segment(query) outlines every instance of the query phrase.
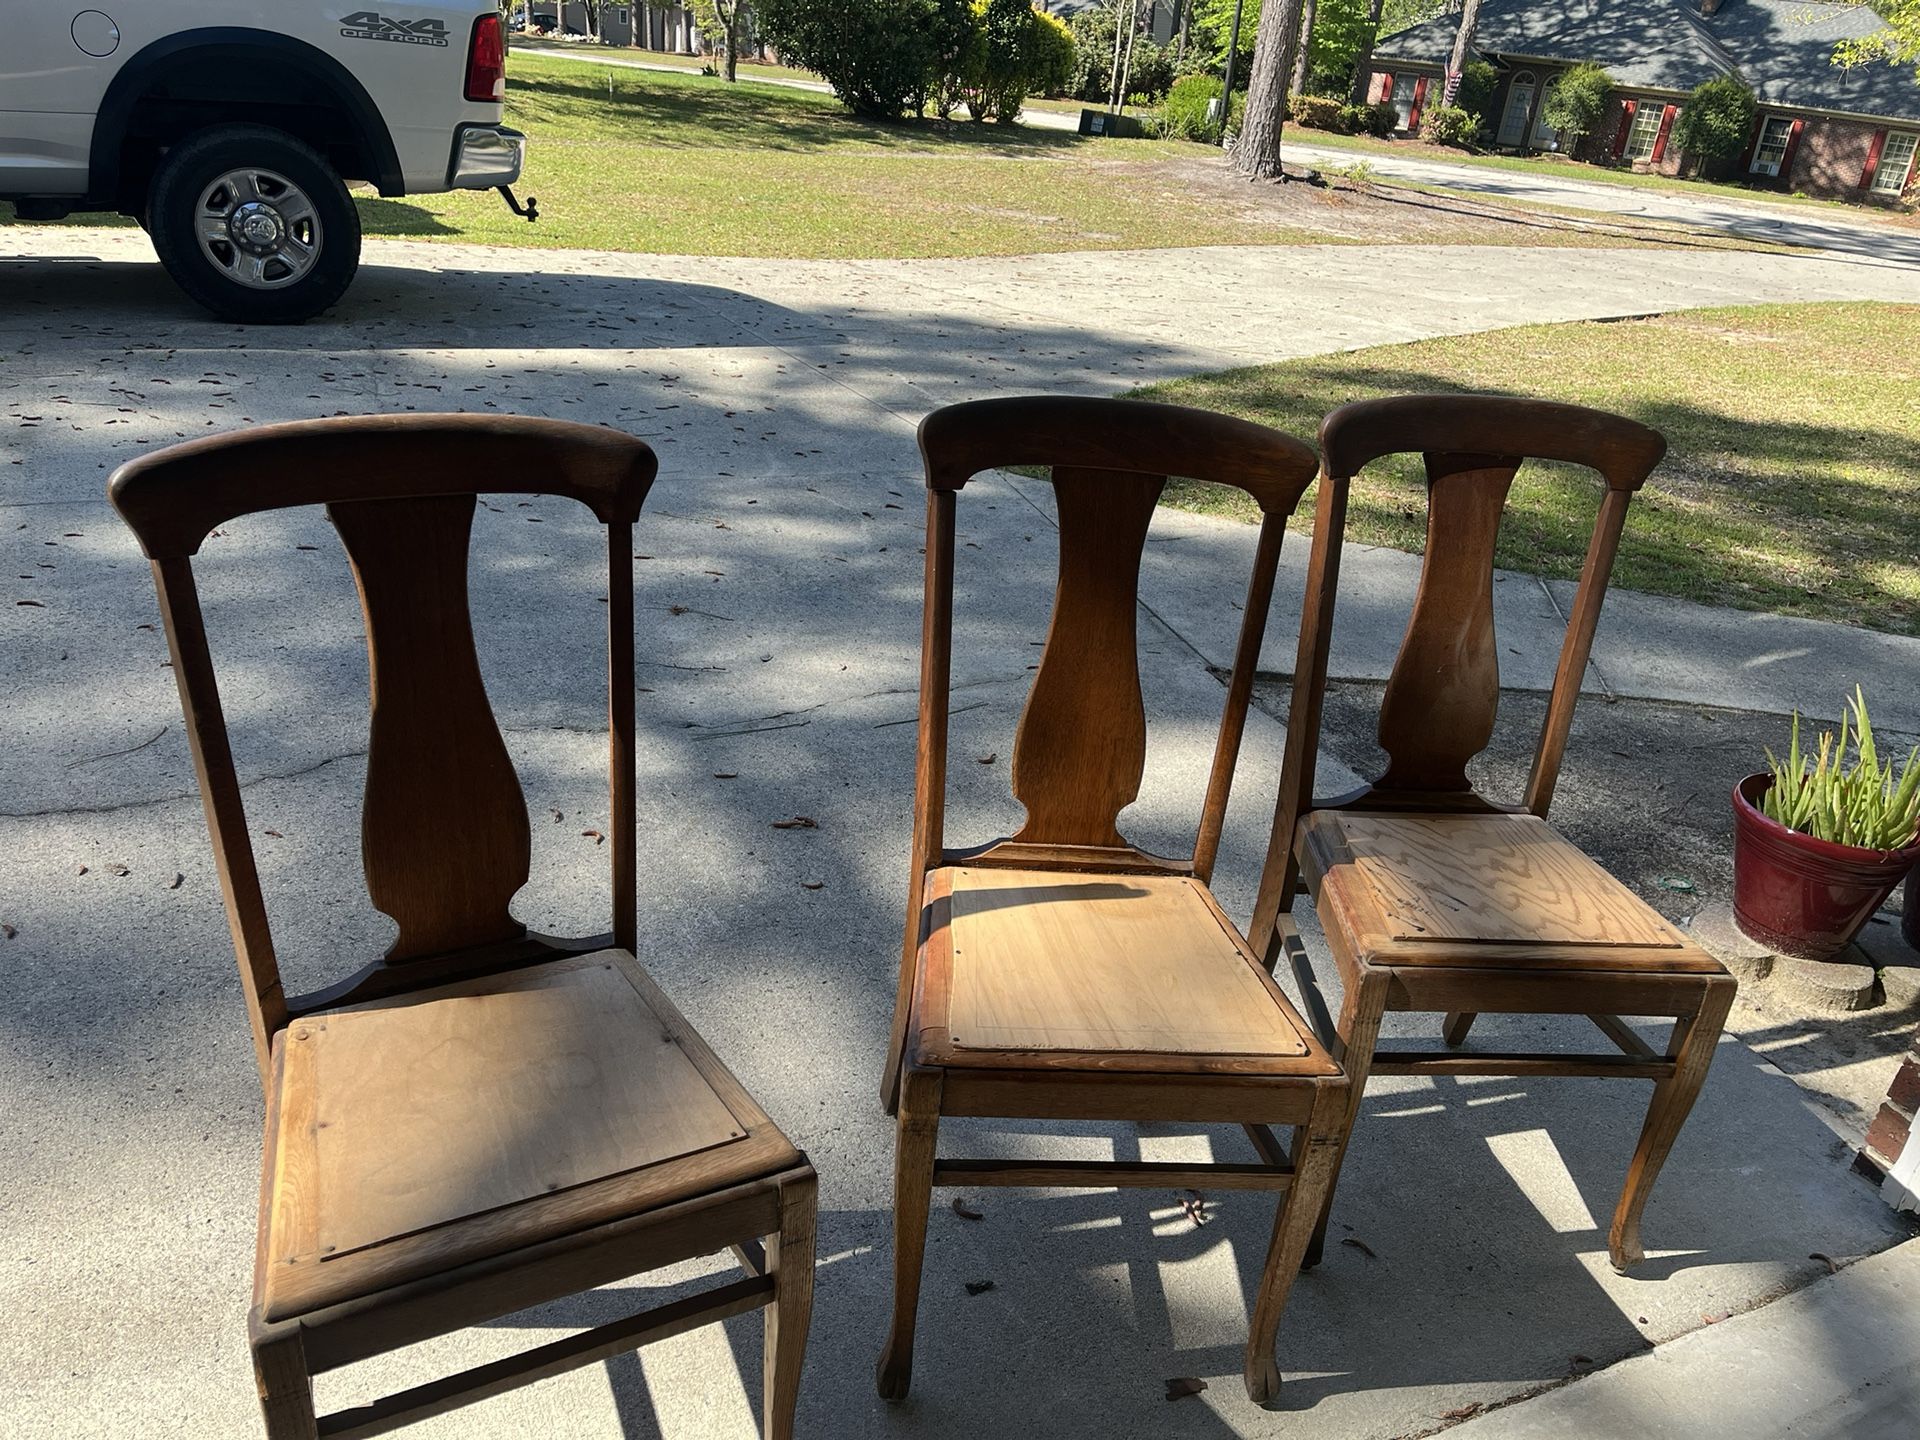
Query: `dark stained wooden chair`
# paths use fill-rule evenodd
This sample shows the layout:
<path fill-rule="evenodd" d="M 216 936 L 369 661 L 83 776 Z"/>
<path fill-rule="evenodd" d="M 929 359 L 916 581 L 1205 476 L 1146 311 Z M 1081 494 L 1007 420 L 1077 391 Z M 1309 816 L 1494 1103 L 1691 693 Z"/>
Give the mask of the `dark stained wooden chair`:
<path fill-rule="evenodd" d="M 1290 752 L 1302 756 L 1299 815 L 1278 814 L 1273 843 L 1294 857 L 1269 871 L 1249 936 L 1272 965 L 1286 952 L 1319 1035 L 1348 1071 L 1356 1117 L 1368 1075 L 1608 1076 L 1652 1079 L 1654 1095 L 1609 1231 L 1610 1259 L 1621 1270 L 1643 1259 L 1640 1220 L 1651 1188 L 1703 1083 L 1736 986 L 1721 966 L 1546 822 L 1628 503 L 1666 451 L 1660 434 L 1624 418 L 1577 407 L 1501 397 L 1433 395 L 1360 402 L 1335 411 L 1322 425 L 1323 499 L 1344 514 L 1346 483 L 1366 465 L 1388 454 L 1423 453 L 1428 477 L 1428 533 L 1419 590 L 1382 702 L 1378 733 L 1387 768 L 1374 782 L 1339 798 L 1310 799 L 1340 549 L 1315 546 L 1290 712 Z M 1495 539 L 1512 479 L 1525 458 L 1551 459 L 1594 469 L 1605 482 L 1522 805 L 1494 804 L 1473 789 L 1465 767 L 1492 739 L 1500 691 L 1492 593 Z M 1594 1056 L 1461 1051 L 1476 1012 L 1588 1016 L 1616 1048 Z M 1301 875 L 1311 892 L 1342 982 L 1341 1014 L 1335 1025 L 1289 915 Z M 1375 1049 L 1386 1010 L 1444 1012 L 1445 1051 Z M 1665 1053 L 1653 1051 L 1619 1015 L 1673 1017 Z M 1327 1221 L 1323 1215 L 1308 1262 L 1318 1259 Z"/>
<path fill-rule="evenodd" d="M 368 1436 L 757 1307 L 765 1307 L 765 1434 L 790 1436 L 813 1287 L 815 1174 L 634 960 L 636 897 L 632 529 L 657 467 L 647 444 L 606 429 L 510 417 L 396 416 L 283 424 L 190 442 L 130 462 L 113 476 L 110 496 L 152 562 L 268 1099 L 251 1344 L 267 1431 L 272 1438 Z M 190 560 L 212 529 L 250 511 L 325 504 L 351 561 L 366 617 L 373 701 L 362 837 L 368 894 L 399 930 L 385 957 L 325 991 L 289 997 L 282 989 Z M 481 682 L 467 601 L 468 544 L 477 491 L 561 495 L 583 502 L 607 528 L 612 933 L 571 941 L 529 933 L 508 908 L 530 873 L 527 806 Z M 386 1351 L 731 1245 L 746 1273 L 688 1298 L 316 1420 L 310 1377 Z"/>
<path fill-rule="evenodd" d="M 918 430 L 929 488 L 920 720 L 910 891 L 884 1104 L 897 1118 L 893 1318 L 876 1378 L 882 1396 L 900 1400 L 908 1390 L 930 1194 L 933 1186 L 1178 1187 L 1283 1191 L 1257 1297 L 1245 1361 L 1246 1389 L 1258 1403 L 1273 1399 L 1281 1381 L 1272 1350 L 1282 1308 L 1311 1236 L 1347 1112 L 1346 1081 L 1209 891 L 1286 523 L 1315 474 L 1312 452 L 1298 441 L 1246 422 L 1177 407 L 1111 400 L 1020 398 L 963 403 L 930 414 Z M 1166 859 L 1133 848 L 1115 827 L 1144 777 L 1146 726 L 1136 643 L 1137 577 L 1148 524 L 1169 474 L 1235 485 L 1254 497 L 1264 516 L 1212 770 L 1191 856 Z M 956 495 L 977 472 L 1014 465 L 1049 466 L 1058 509 L 1060 561 L 1050 629 L 1012 749 L 1012 787 L 1027 817 L 1016 835 L 966 852 L 944 848 Z M 939 1157 L 936 1146 L 942 1116 L 1192 1121 L 1244 1125 L 1259 1163 L 1199 1165 L 1079 1161 L 1035 1162 Z M 1291 1147 L 1278 1142 L 1270 1125 L 1293 1126 Z"/>

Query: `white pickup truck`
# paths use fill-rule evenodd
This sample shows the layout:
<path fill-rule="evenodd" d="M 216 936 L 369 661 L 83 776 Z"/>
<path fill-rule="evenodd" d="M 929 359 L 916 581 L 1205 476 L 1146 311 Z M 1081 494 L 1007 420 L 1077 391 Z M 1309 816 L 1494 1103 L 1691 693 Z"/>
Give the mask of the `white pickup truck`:
<path fill-rule="evenodd" d="M 114 211 L 140 220 L 166 270 L 192 298 L 223 318 L 246 322 L 297 322 L 318 314 L 340 298 L 358 267 L 361 224 L 344 182 L 367 181 L 384 196 L 499 187 L 509 204 L 524 161 L 524 136 L 502 125 L 507 37 L 494 0 L 354 0 L 22 0 L 0 6 L 0 194 L 20 220 L 59 220 L 76 211 Z"/>

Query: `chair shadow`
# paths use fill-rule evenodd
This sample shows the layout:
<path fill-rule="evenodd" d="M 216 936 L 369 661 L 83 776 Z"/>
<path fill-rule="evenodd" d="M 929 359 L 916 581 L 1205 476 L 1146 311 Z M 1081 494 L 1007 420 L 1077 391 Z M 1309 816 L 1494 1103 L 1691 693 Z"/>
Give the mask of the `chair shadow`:
<path fill-rule="evenodd" d="M 1264 1422 L 1239 1388 L 1247 1320 L 1273 1218 L 1270 1198 L 1252 1193 L 1211 1194 L 1196 1225 L 1174 1191 L 989 1191 L 967 1197 L 973 1222 L 936 1200 L 931 1222 L 911 1399 L 896 1407 L 877 1404 L 871 1375 L 890 1305 L 890 1216 L 885 1209 L 822 1210 L 816 1320 L 801 1403 L 801 1434 L 959 1436 L 1058 1416 L 1060 1435 L 1133 1434 L 1150 1414 L 1157 1434 L 1205 1437 L 1277 1433 L 1301 1413 L 1342 1431 L 1363 1413 L 1395 1434 L 1421 1430 L 1461 1392 L 1501 1398 L 1598 1369 L 1699 1325 L 1704 1314 L 1748 1308 L 1829 1272 L 1810 1252 L 1847 1256 L 1893 1245 L 1910 1232 L 1835 1160 L 1833 1136 L 1774 1086 L 1786 1084 L 1729 1039 L 1648 1209 L 1647 1238 L 1655 1250 L 1626 1280 L 1611 1275 L 1604 1234 L 1646 1103 L 1645 1088 L 1584 1080 L 1406 1079 L 1370 1091 L 1336 1204 L 1326 1260 L 1296 1281 L 1277 1344 L 1285 1385 Z M 1020 1154 L 1090 1145 L 1118 1160 L 1161 1158 L 1205 1133 L 1216 1161 L 1254 1158 L 1237 1130 L 1170 1124 L 1131 1126 L 949 1121 L 945 1149 Z M 686 1376 L 687 1392 L 656 1391 L 632 1354 L 606 1362 L 605 1374 L 627 1440 L 677 1433 L 675 1418 L 712 1380 Z M 621 1289 L 576 1296 L 501 1325 L 586 1326 L 630 1312 L 641 1292 Z M 723 1326 L 747 1401 L 759 1409 L 759 1321 L 750 1313 Z M 1161 1409 L 1161 1381 L 1185 1375 L 1209 1379 L 1205 1404 Z M 1540 1041 L 1540 1024 L 1489 1015 L 1482 1044 Z M 1775 1163 L 1755 1169 L 1755 1139 L 1764 1140 Z"/>

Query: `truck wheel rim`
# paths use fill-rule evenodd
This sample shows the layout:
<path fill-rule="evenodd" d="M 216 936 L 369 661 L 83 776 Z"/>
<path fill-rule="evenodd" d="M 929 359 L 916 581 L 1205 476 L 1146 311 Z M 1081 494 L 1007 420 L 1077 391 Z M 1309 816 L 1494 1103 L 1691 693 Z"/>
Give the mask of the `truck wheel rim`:
<path fill-rule="evenodd" d="M 309 274 L 318 260 L 323 242 L 322 226 L 312 201 L 296 184 L 274 171 L 252 167 L 225 172 L 204 188 L 194 217 L 201 250 L 220 274 L 249 289 L 279 289 L 296 283 Z"/>

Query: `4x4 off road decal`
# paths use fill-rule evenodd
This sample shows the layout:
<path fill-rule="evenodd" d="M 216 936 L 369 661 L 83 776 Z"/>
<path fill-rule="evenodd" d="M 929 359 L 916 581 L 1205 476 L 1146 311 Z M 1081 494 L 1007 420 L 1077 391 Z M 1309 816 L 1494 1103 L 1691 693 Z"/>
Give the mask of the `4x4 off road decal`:
<path fill-rule="evenodd" d="M 389 17 L 373 11 L 360 11 L 341 18 L 342 37 L 444 47 L 448 44 L 447 30 L 443 21 L 434 18 L 412 19 Z"/>

